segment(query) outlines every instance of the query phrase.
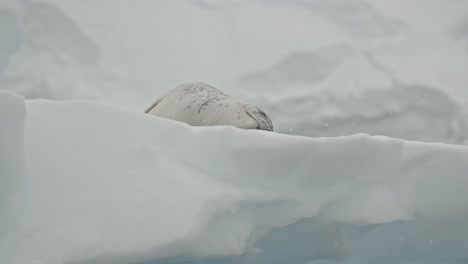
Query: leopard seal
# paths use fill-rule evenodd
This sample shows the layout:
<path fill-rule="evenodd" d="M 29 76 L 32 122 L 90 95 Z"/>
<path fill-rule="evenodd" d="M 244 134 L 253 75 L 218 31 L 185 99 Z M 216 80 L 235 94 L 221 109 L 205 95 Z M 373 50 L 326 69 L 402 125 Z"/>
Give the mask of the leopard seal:
<path fill-rule="evenodd" d="M 244 103 L 234 99 L 212 86 L 201 82 L 193 82 L 181 85 L 171 91 L 158 99 L 145 111 L 145 113 L 163 118 L 184 122 L 193 126 L 216 126 L 220 125 L 233 126 L 243 129 L 255 129 L 260 130 L 273 131 L 273 126 L 269 117 L 259 108 L 251 104 Z"/>

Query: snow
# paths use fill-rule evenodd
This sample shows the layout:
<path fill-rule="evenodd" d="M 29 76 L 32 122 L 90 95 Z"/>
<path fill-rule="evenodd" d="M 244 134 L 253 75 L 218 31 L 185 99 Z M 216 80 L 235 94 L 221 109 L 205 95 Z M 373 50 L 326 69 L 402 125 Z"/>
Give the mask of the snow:
<path fill-rule="evenodd" d="M 335 138 L 308 138 L 263 131 L 243 130 L 232 127 L 196 127 L 97 102 L 85 101 L 54 102 L 45 100 L 29 100 L 26 105 L 28 112 L 24 129 L 25 165 L 21 151 L 10 165 L 28 171 L 14 192 L 19 227 L 1 240 L 0 253 L 3 263 L 207 263 L 304 263 L 324 259 L 352 263 L 356 261 L 387 263 L 409 263 L 413 260 L 437 261 L 442 256 L 467 261 L 466 242 L 468 235 L 468 206 L 465 201 L 468 182 L 468 148 L 464 146 L 414 142 L 362 134 Z M 6 92 L 2 92 L 1 102 L 13 102 L 4 108 L 10 113 L 16 140 L 10 150 L 20 149 L 24 115 L 23 100 Z M 2 176 L 9 170 L 2 168 Z M 443 257 L 440 263 L 448 263 Z"/>
<path fill-rule="evenodd" d="M 468 2 L 457 0 L 440 1 L 436 0 L 392 1 L 388 0 L 372 1 L 361 0 L 227 1 L 188 0 L 178 1 L 140 1 L 136 5 L 123 0 L 64 1 L 60 0 L 22 1 L 4 0 L 0 5 L 0 33 L 5 40 L 0 47 L 0 84 L 2 88 L 14 91 L 29 99 L 42 98 L 57 100 L 76 99 L 89 99 L 107 102 L 143 111 L 157 98 L 183 83 L 198 81 L 210 84 L 237 99 L 257 105 L 271 116 L 277 131 L 288 134 L 308 136 L 332 136 L 364 133 L 421 141 L 466 144 L 468 90 L 466 21 L 468 16 Z"/>
<path fill-rule="evenodd" d="M 230 263 L 354 264 L 358 263 L 405 264 L 468 263 L 467 147 L 468 63 L 468 0 L 376 0 L 212 1 L 208 0 L 154 1 L 96 0 L 69 1 L 57 0 L 1 0 L 0 11 L 0 263 L 13 264 L 112 263 L 133 264 Z M 236 99 L 259 106 L 272 119 L 276 132 L 246 131 L 230 127 L 197 127 L 142 114 L 152 102 L 180 84 L 199 81 L 209 83 Z"/>
<path fill-rule="evenodd" d="M 0 211 L 2 215 L 0 221 L 0 237 L 7 235 L 16 228 L 18 219 L 15 210 L 15 193 L 17 192 L 23 176 L 24 170 L 23 135 L 23 130 L 25 118 L 25 106 L 24 101 L 20 96 L 8 91 L 0 90 L 0 118 L 1 122 L 0 137 Z"/>

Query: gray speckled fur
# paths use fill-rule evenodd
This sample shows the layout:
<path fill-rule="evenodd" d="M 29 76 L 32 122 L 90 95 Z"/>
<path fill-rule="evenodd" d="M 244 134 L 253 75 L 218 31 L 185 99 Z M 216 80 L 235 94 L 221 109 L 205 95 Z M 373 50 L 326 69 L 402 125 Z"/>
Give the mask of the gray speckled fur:
<path fill-rule="evenodd" d="M 230 97 L 216 88 L 204 83 L 196 82 L 184 84 L 174 89 L 164 96 L 160 98 L 145 111 L 146 113 L 165 118 L 183 122 L 196 126 L 230 125 L 245 129 L 256 129 L 272 131 L 273 127 L 272 122 L 266 114 L 256 106 L 240 102 Z"/>

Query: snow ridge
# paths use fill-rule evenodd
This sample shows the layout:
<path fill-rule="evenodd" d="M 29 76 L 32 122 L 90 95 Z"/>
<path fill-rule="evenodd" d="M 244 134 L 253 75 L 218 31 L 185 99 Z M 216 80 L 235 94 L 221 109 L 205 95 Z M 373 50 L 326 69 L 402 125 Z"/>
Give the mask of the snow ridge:
<path fill-rule="evenodd" d="M 315 263 L 325 260 L 349 263 L 364 261 L 384 263 L 408 263 L 413 260 L 422 260 L 437 262 L 441 255 L 454 259 L 466 259 L 465 240 L 468 235 L 468 207 L 466 203 L 468 147 L 406 141 L 384 137 L 372 137 L 364 134 L 338 138 L 310 138 L 284 135 L 265 131 L 247 131 L 231 127 L 191 127 L 185 124 L 99 103 L 82 101 L 56 102 L 34 100 L 27 102 L 28 115 L 25 130 L 25 150 L 27 157 L 25 183 L 17 192 L 22 227 L 9 236 L 1 238 L 0 248 L 2 263 L 196 263 Z"/>

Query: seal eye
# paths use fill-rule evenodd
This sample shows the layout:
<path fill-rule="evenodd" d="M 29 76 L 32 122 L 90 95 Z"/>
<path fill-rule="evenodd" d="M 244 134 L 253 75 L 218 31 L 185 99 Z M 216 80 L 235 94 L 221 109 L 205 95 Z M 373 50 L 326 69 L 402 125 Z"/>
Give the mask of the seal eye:
<path fill-rule="evenodd" d="M 258 109 L 258 113 L 266 120 L 270 119 L 267 117 L 267 116 L 262 110 Z"/>

